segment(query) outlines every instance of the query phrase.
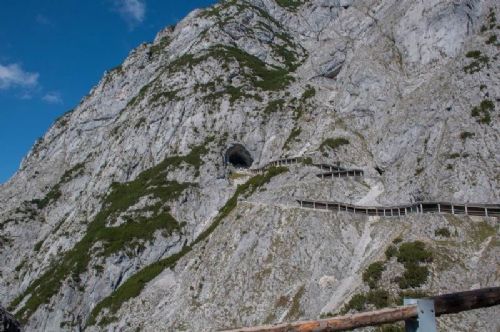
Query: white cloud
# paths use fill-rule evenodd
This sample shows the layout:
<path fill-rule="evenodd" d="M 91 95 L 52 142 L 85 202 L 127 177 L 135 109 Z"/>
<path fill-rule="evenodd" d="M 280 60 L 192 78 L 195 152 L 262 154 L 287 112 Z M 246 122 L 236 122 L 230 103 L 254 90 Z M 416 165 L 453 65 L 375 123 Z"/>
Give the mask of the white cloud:
<path fill-rule="evenodd" d="M 61 95 L 59 92 L 48 92 L 44 97 L 43 95 L 42 100 L 50 104 L 62 104 L 63 102 Z"/>
<path fill-rule="evenodd" d="M 125 21 L 132 27 L 143 22 L 145 17 L 146 7 L 144 0 L 115 0 L 115 5 L 117 6 L 117 10 Z"/>
<path fill-rule="evenodd" d="M 4 66 L 0 64 L 0 90 L 7 89 L 14 87 L 35 87 L 38 83 L 39 74 L 27 72 L 22 69 L 20 65 L 16 64 L 12 64 Z"/>
<path fill-rule="evenodd" d="M 42 14 L 38 14 L 36 17 L 36 22 L 41 25 L 51 25 L 51 20 L 50 22 L 49 18 Z"/>

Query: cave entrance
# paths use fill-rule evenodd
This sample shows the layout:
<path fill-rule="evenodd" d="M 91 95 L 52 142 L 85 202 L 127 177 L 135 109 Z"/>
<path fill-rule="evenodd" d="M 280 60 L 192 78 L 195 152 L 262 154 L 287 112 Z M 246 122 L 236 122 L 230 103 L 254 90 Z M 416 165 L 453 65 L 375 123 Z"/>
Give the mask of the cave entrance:
<path fill-rule="evenodd" d="M 248 168 L 252 165 L 253 161 L 251 154 L 247 151 L 243 145 L 239 144 L 235 144 L 228 149 L 225 154 L 225 161 L 226 165 L 230 164 L 237 168 Z"/>

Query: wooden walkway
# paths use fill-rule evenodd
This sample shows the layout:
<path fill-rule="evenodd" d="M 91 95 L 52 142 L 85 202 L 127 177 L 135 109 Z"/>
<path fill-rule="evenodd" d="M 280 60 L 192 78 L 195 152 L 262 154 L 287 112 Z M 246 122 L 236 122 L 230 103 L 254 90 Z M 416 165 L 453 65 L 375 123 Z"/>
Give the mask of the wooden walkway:
<path fill-rule="evenodd" d="M 311 163 L 311 167 L 312 166 L 316 167 L 325 172 L 325 173 L 316 174 L 318 178 L 325 179 L 331 179 L 345 177 L 361 177 L 365 174 L 362 170 L 358 169 L 348 169 L 341 167 L 337 165 L 321 164 Z M 295 165 L 302 163 L 308 159 L 305 157 L 294 157 L 292 158 L 288 158 L 272 161 L 266 165 L 260 168 L 256 169 L 250 169 L 249 171 L 255 174 L 259 174 L 265 171 L 267 168 L 272 167 Z"/>
<path fill-rule="evenodd" d="M 418 202 L 406 205 L 386 206 L 364 206 L 335 202 L 321 201 L 306 199 L 296 199 L 302 209 L 304 208 L 337 212 L 342 212 L 342 211 L 373 216 L 382 216 L 391 217 L 404 216 L 410 214 L 434 213 L 475 216 L 500 217 L 500 204 L 487 204 L 465 203 L 437 202 Z"/>

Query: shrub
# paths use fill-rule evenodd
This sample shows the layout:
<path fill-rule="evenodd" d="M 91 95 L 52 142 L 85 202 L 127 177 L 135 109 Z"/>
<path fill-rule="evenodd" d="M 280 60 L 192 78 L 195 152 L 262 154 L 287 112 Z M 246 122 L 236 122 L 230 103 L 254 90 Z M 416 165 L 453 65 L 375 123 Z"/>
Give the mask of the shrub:
<path fill-rule="evenodd" d="M 383 308 L 389 306 L 391 302 L 391 298 L 388 291 L 381 289 L 377 289 L 375 290 L 371 290 L 367 293 L 366 297 L 367 301 L 366 302 L 373 305 L 378 309 Z"/>
<path fill-rule="evenodd" d="M 481 56 L 481 52 L 478 50 L 473 50 L 475 51 L 470 51 L 466 53 L 466 57 L 468 58 L 472 58 L 477 59 Z"/>
<path fill-rule="evenodd" d="M 493 35 L 489 37 L 485 43 L 489 45 L 492 44 L 496 43 L 497 41 L 497 36 L 495 35 Z"/>
<path fill-rule="evenodd" d="M 327 148 L 334 150 L 343 145 L 346 145 L 350 144 L 349 140 L 345 138 L 338 138 L 332 139 L 334 138 L 328 138 L 321 143 L 320 147 L 320 151 L 322 151 L 322 152 Z"/>
<path fill-rule="evenodd" d="M 379 261 L 369 265 L 368 267 L 363 273 L 362 277 L 364 282 L 368 284 L 371 289 L 376 288 L 377 284 L 380 279 L 385 268 L 384 267 L 384 262 Z"/>
<path fill-rule="evenodd" d="M 443 227 L 443 228 L 436 229 L 434 233 L 435 233 L 435 236 L 448 237 L 452 236 L 448 228 Z"/>
<path fill-rule="evenodd" d="M 386 258 L 389 259 L 396 256 L 398 251 L 397 247 L 393 245 L 391 245 L 386 249 L 385 254 Z"/>
<path fill-rule="evenodd" d="M 460 134 L 460 138 L 464 141 L 475 136 L 475 133 L 465 131 Z"/>
<path fill-rule="evenodd" d="M 485 66 L 489 66 L 489 57 L 486 55 L 481 55 L 481 51 L 471 51 L 466 54 L 466 57 L 473 59 L 474 59 L 471 63 L 464 67 L 464 72 L 468 73 L 469 74 L 473 74 L 482 70 Z"/>
<path fill-rule="evenodd" d="M 429 271 L 427 266 L 418 265 L 417 263 L 410 263 L 405 265 L 405 271 L 401 277 L 398 282 L 400 288 L 402 289 L 419 287 L 426 282 L 427 278 L 429 274 Z"/>
<path fill-rule="evenodd" d="M 471 116 L 479 118 L 477 120 L 478 123 L 486 124 L 490 124 L 491 122 L 491 118 L 490 111 L 494 111 L 495 106 L 494 105 L 493 101 L 487 99 L 482 101 L 479 105 L 474 107 L 471 112 Z"/>
<path fill-rule="evenodd" d="M 308 85 L 307 88 L 302 95 L 301 100 L 304 101 L 305 101 L 315 96 L 316 95 L 316 91 L 314 87 Z"/>
<path fill-rule="evenodd" d="M 398 262 L 403 263 L 406 267 L 406 265 L 415 264 L 423 262 L 428 262 L 432 261 L 432 252 L 426 250 L 424 242 L 419 241 L 412 242 L 407 242 L 400 245 L 399 249 L 397 254 L 396 254 Z"/>
<path fill-rule="evenodd" d="M 367 300 L 365 295 L 363 294 L 355 294 L 344 307 L 343 312 L 346 313 L 350 311 L 351 310 L 361 311 L 365 309 L 365 307 Z"/>

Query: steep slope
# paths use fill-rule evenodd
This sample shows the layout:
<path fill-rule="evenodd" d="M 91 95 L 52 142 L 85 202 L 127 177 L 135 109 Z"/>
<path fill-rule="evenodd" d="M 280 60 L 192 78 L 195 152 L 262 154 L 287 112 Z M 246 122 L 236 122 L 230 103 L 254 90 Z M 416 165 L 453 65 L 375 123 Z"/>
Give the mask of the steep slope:
<path fill-rule="evenodd" d="M 205 330 L 317 316 L 340 310 L 355 293 L 370 291 L 362 280 L 363 269 L 383 258 L 385 251 L 397 236 L 405 243 L 421 240 L 433 253 L 434 262 L 427 262 L 429 275 L 422 284 L 412 288 L 427 292 L 462 290 L 472 287 L 500 285 L 498 219 L 485 217 L 415 216 L 394 219 L 299 210 L 294 196 L 364 204 L 392 204 L 429 200 L 487 203 L 500 203 L 499 109 L 500 79 L 497 2 L 486 0 L 437 1 L 226 0 L 208 9 L 195 11 L 177 25 L 161 31 L 153 43 L 138 46 L 120 66 L 106 73 L 103 79 L 73 111 L 61 117 L 27 155 L 15 177 L 0 187 L 0 270 L 0 301 L 9 306 L 30 330 L 136 329 Z M 252 157 L 254 169 L 285 156 L 307 156 L 315 161 L 363 169 L 366 178 L 322 181 L 313 175 L 319 171 L 310 165 L 271 169 L 252 177 L 234 171 L 224 156 L 237 143 Z M 487 309 L 441 321 L 452 330 L 496 330 L 498 309 Z M 387 275 L 376 282 L 392 298 L 407 287 Z M 390 257 L 384 260 L 384 271 L 402 275 L 408 266 Z"/>

